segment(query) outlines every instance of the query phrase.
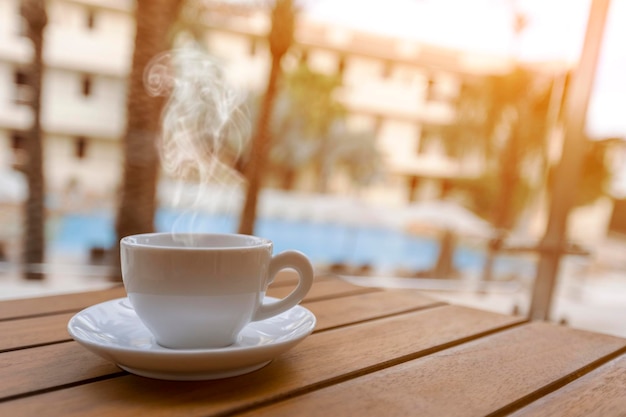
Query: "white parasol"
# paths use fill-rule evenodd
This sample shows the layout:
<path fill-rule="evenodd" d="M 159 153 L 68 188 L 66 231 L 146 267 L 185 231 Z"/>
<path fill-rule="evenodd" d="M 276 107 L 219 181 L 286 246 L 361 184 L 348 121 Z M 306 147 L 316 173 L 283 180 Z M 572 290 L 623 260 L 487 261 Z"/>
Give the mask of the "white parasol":
<path fill-rule="evenodd" d="M 403 224 L 407 227 L 416 226 L 420 225 L 453 232 L 454 234 L 487 238 L 493 236 L 494 230 L 490 224 L 471 211 L 457 203 L 445 200 L 430 200 L 426 201 L 413 203 L 405 207 L 402 211 L 401 216 Z"/>

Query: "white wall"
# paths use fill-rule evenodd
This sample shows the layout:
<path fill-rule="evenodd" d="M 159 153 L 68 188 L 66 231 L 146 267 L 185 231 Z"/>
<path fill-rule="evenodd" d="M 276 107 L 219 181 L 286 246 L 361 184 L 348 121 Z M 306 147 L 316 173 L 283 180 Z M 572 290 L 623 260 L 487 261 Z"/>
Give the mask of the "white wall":
<path fill-rule="evenodd" d="M 90 8 L 76 3 L 70 3 L 60 0 L 48 1 L 49 24 L 47 28 L 46 37 L 45 58 L 47 66 L 61 67 L 112 75 L 125 76 L 129 71 L 134 43 L 134 22 L 126 12 L 104 9 L 95 9 L 94 28 L 87 28 L 87 18 Z"/>
<path fill-rule="evenodd" d="M 120 0 L 115 3 L 99 1 L 108 8 L 93 6 L 60 0 L 51 0 L 46 3 L 49 22 L 46 28 L 44 48 L 45 69 L 42 81 L 42 126 L 44 134 L 44 167 L 49 191 L 63 190 L 73 177 L 78 181 L 78 188 L 87 194 L 111 194 L 117 186 L 122 164 L 119 140 L 125 129 L 126 95 L 125 79 L 130 67 L 134 38 L 134 22 L 129 14 L 130 0 Z M 0 165 L 9 165 L 13 159 L 10 137 L 13 131 L 27 130 L 32 123 L 32 112 L 28 106 L 15 104 L 15 69 L 29 64 L 32 54 L 30 40 L 20 35 L 19 0 L 1 0 L 0 5 Z M 78 135 L 87 139 L 87 154 L 82 160 L 75 156 L 75 142 Z M 91 76 L 91 93 L 86 97 L 82 92 L 83 75 Z M 89 9 L 95 12 L 93 29 L 86 26 Z"/>
<path fill-rule="evenodd" d="M 244 36 L 240 36 L 214 30 L 207 34 L 206 41 L 209 49 L 223 67 L 225 71 L 227 79 L 236 87 L 248 90 L 259 91 L 263 91 L 266 83 L 269 70 L 268 62 L 271 58 L 269 51 L 266 44 L 263 40 L 258 41 L 255 54 L 250 55 L 251 42 L 249 38 Z"/>
<path fill-rule="evenodd" d="M 20 36 L 21 18 L 19 15 L 19 0 L 2 0 L 0 3 L 0 60 L 7 60 L 24 63 L 30 61 L 32 53 L 32 48 L 30 42 L 25 38 Z"/>
<path fill-rule="evenodd" d="M 94 187 L 90 172 L 96 172 L 107 163 L 114 168 L 119 160 L 117 141 L 124 132 L 126 92 L 125 78 L 129 71 L 134 41 L 134 22 L 131 14 L 132 0 L 89 0 L 82 4 L 78 1 L 48 0 L 49 23 L 46 30 L 44 58 L 47 66 L 43 82 L 43 128 L 48 137 L 47 156 L 51 184 L 59 188 L 73 175 Z M 345 60 L 344 87 L 339 96 L 347 106 L 366 115 L 351 117 L 349 124 L 363 128 L 376 126 L 376 114 L 385 116 L 379 135 L 379 146 L 389 157 L 387 161 L 391 169 L 422 165 L 425 155 L 417 155 L 418 128 L 419 122 L 446 123 L 454 118 L 454 110 L 444 98 L 454 96 L 458 88 L 458 81 L 453 74 L 429 74 L 419 68 L 404 64 L 392 66 L 386 78 L 382 75 L 387 69 L 385 62 L 372 58 L 349 56 Z M 0 129 L 24 129 L 30 125 L 30 110 L 26 107 L 12 105 L 13 69 L 15 62 L 29 62 L 31 51 L 29 41 L 17 35 L 19 26 L 18 0 L 2 0 L 0 7 Z M 265 41 L 259 41 L 255 55 L 250 55 L 250 37 L 213 30 L 206 34 L 209 49 L 224 63 L 228 77 L 236 86 L 264 91 L 269 68 L 269 52 Z M 311 46 L 308 57 L 312 69 L 333 74 L 338 67 L 339 55 Z M 90 150 L 99 149 L 100 158 L 73 161 L 72 144 L 76 136 L 88 137 Z M 241 29 L 257 33 L 266 33 L 268 17 L 256 18 L 244 23 Z M 119 173 L 101 169 L 96 180 L 107 184 L 98 189 L 109 189 Z M 435 75 L 435 88 L 444 101 L 426 100 L 428 77 Z M 82 76 L 92 75 L 92 93 L 86 98 L 81 91 Z M 432 162 L 440 165 L 440 172 L 449 168 L 449 163 L 435 157 Z M 94 28 L 86 27 L 90 9 L 95 11 Z M 399 43 L 397 47 L 401 49 L 407 46 Z M 338 37 L 336 32 L 329 34 Z"/>
<path fill-rule="evenodd" d="M 75 180 L 78 184 L 78 191 L 85 196 L 112 195 L 115 191 L 121 175 L 122 157 L 120 143 L 105 139 L 87 137 L 86 153 L 83 159 L 78 159 L 75 154 L 76 144 L 76 137 L 68 135 L 49 134 L 46 139 L 44 151 L 45 165 L 44 164 L 47 186 L 50 191 L 61 192 L 66 191 L 71 181 Z"/>
<path fill-rule="evenodd" d="M 44 129 L 49 132 L 55 132 L 68 133 L 76 135 L 93 135 L 118 139 L 124 132 L 126 98 L 125 85 L 121 79 L 108 76 L 95 75 L 91 77 L 91 92 L 89 96 L 84 96 L 82 92 L 82 79 L 83 73 L 61 69 L 50 68 L 45 72 L 44 87 L 44 93 L 42 97 L 42 119 Z"/>
<path fill-rule="evenodd" d="M 0 61 L 0 127 L 11 129 L 23 130 L 28 128 L 32 123 L 32 112 L 28 106 L 21 104 L 16 104 L 14 100 L 16 96 L 16 87 L 14 81 L 16 65 L 6 62 Z"/>

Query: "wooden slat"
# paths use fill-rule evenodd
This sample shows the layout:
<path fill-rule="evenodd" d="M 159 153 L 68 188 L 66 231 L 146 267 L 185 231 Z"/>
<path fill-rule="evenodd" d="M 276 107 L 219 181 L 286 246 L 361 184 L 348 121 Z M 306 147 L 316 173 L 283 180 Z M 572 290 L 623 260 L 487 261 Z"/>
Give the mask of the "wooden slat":
<path fill-rule="evenodd" d="M 317 387 L 417 357 L 465 339 L 518 323 L 523 319 L 453 306 L 442 306 L 314 334 L 261 370 L 239 377 L 215 381 L 179 383 L 147 379 L 130 375 L 23 398 L 0 404 L 0 415 L 27 416 L 42 414 L 70 416 L 107 415 L 195 416 L 231 411 Z"/>
<path fill-rule="evenodd" d="M 59 295 L 36 297 L 25 299 L 5 300 L 0 302 L 0 321 L 16 318 L 23 318 L 33 316 L 65 312 L 78 311 L 89 306 L 112 299 L 126 296 L 125 290 L 122 284 L 112 284 L 112 288 L 87 292 L 60 294 Z M 297 281 L 294 271 L 286 270 L 279 273 L 272 284 L 272 288 L 288 287 L 295 284 Z M 337 280 L 324 276 L 315 277 L 315 283 L 330 280 L 336 281 Z M 285 294 L 289 291 L 285 288 L 279 294 Z"/>
<path fill-rule="evenodd" d="M 97 356 L 75 342 L 63 343 L 4 353 L 0 355 L 0 382 L 0 401 L 8 397 L 78 382 L 122 372 L 116 365 Z"/>
<path fill-rule="evenodd" d="M 57 342 L 71 339 L 66 329 L 67 323 L 75 313 L 64 313 L 55 315 L 13 320 L 0 322 L 0 352 L 7 350 L 28 346 Z"/>
<path fill-rule="evenodd" d="M 64 343 L 56 345 L 0 354 L 0 381 L 11 379 L 16 368 L 12 367 L 3 367 L 2 364 L 23 363 L 29 358 L 36 357 L 35 366 L 24 371 L 29 375 L 13 388 L 11 395 L 21 394 L 33 391 L 54 387 L 51 382 L 60 385 L 70 384 L 80 380 L 105 376 L 120 370 L 115 366 L 107 367 L 101 367 L 101 359 L 80 346 L 79 349 L 87 354 L 81 357 L 81 364 L 85 367 L 89 367 L 91 362 L 94 369 L 82 378 L 78 377 L 79 372 L 69 372 L 65 369 L 66 361 L 72 361 L 67 355 L 73 355 L 78 345 L 73 343 Z M 417 309 L 437 306 L 441 304 L 417 293 L 410 292 L 387 292 L 359 295 L 347 297 L 339 302 L 332 300 L 317 301 L 306 305 L 313 311 L 317 318 L 316 331 L 368 320 L 380 316 L 388 316 Z M 62 316 L 49 316 L 59 318 L 58 322 L 48 326 L 63 332 L 66 338 L 70 338 L 66 331 L 66 320 L 61 320 Z M 58 375 L 52 380 L 48 379 L 48 374 Z M 45 363 L 50 365 L 44 367 L 40 364 Z"/>
<path fill-rule="evenodd" d="M 289 286 L 294 285 L 298 282 L 298 278 L 296 272 L 292 270 L 283 270 L 278 273 L 273 281 L 271 285 L 274 287 L 283 286 Z M 322 281 L 337 280 L 337 278 L 324 275 L 316 275 L 314 279 L 315 283 Z"/>
<path fill-rule="evenodd" d="M 122 286 L 118 284 L 109 289 L 87 292 L 38 297 L 25 299 L 8 300 L 0 302 L 0 320 L 25 317 L 62 312 L 78 311 L 91 305 L 112 299 L 125 296 L 126 292 Z"/>
<path fill-rule="evenodd" d="M 546 416 L 591 417 L 621 416 L 626 415 L 626 354 L 583 376 L 549 395 L 542 398 L 513 414 L 518 417 Z"/>
<path fill-rule="evenodd" d="M 512 404 L 532 397 L 556 382 L 605 357 L 626 348 L 626 340 L 613 337 L 574 330 L 543 323 L 536 322 L 487 337 L 371 374 L 254 411 L 249 415 L 260 416 L 292 416 L 367 415 L 402 416 L 413 415 L 458 416 L 483 416 L 502 411 Z"/>
<path fill-rule="evenodd" d="M 349 296 L 343 303 L 336 303 L 331 300 L 323 300 L 310 303 L 305 299 L 302 304 L 308 307 L 317 317 L 317 322 L 316 330 L 320 330 L 407 311 L 442 304 L 416 292 L 408 291 L 406 292 L 394 292 L 370 293 Z M 0 322 L 0 352 L 6 350 L 29 346 L 54 343 L 69 340 L 70 337 L 66 329 L 68 321 L 76 313 L 72 312 L 59 314 Z"/>
<path fill-rule="evenodd" d="M 339 300 L 333 299 L 313 301 L 309 302 L 305 300 L 303 304 L 314 313 L 317 319 L 316 331 L 359 322 L 412 311 L 419 309 L 440 306 L 444 303 L 426 296 L 416 291 L 406 290 L 408 291 L 384 291 L 347 296 Z"/>
<path fill-rule="evenodd" d="M 27 346 L 54 343 L 69 340 L 70 337 L 66 329 L 68 320 L 77 312 L 46 315 L 21 319 L 0 321 L 0 352 Z M 318 318 L 318 328 L 326 328 L 362 320 L 374 317 L 378 314 L 393 314 L 400 311 L 407 311 L 414 308 L 419 308 L 435 303 L 430 299 L 410 292 L 403 295 L 399 292 L 395 295 L 388 294 L 380 299 L 380 305 L 371 306 L 373 297 L 361 300 L 357 297 L 349 299 L 350 303 L 354 302 L 353 308 L 340 307 L 342 311 L 337 313 L 333 313 L 334 309 L 324 302 L 312 310 Z M 339 281 L 332 282 L 322 280 L 315 283 L 313 288 L 320 286 L 322 290 L 312 290 L 303 301 L 303 305 L 307 303 L 309 299 L 318 300 L 330 292 L 335 291 L 346 294 L 355 294 L 354 288 Z M 278 287 L 269 291 L 270 296 L 276 292 L 281 294 L 288 291 L 285 287 Z M 324 316 L 320 322 L 320 316 Z"/>
<path fill-rule="evenodd" d="M 309 301 L 318 300 L 329 298 L 336 298 L 351 295 L 361 294 L 382 291 L 375 288 L 358 287 L 349 283 L 335 279 L 331 280 L 324 280 L 319 282 L 315 282 L 305 299 Z M 266 294 L 273 297 L 282 298 L 288 295 L 294 288 L 290 286 L 280 286 L 276 287 L 272 286 L 268 290 Z"/>

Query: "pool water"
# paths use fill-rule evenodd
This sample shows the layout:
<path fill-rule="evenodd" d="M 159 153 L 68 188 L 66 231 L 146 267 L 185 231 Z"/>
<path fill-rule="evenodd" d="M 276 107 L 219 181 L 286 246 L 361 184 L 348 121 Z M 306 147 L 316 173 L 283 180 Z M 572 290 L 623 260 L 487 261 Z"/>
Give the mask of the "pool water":
<path fill-rule="evenodd" d="M 435 264 L 439 250 L 439 244 L 436 239 L 408 234 L 401 231 L 377 227 L 355 226 L 299 220 L 261 218 L 257 220 L 256 234 L 274 241 L 274 253 L 289 249 L 295 249 L 307 254 L 314 264 L 325 264 L 342 263 L 355 266 L 367 265 L 377 270 L 400 270 L 415 271 L 431 269 Z M 56 225 L 50 241 L 51 249 L 58 253 L 87 253 L 91 247 L 111 247 L 115 241 L 114 220 L 110 213 L 101 212 L 86 214 L 71 214 L 63 216 Z M 237 216 L 213 214 L 182 214 L 176 210 L 158 209 L 155 222 L 157 231 L 231 233 L 236 231 L 238 223 Z M 481 248 L 458 245 L 455 250 L 453 261 L 455 267 L 462 271 L 482 272 L 485 256 Z M 520 267 L 529 268 L 528 262 L 515 258 L 499 257 L 494 268 L 499 272 L 515 271 L 519 273 Z"/>

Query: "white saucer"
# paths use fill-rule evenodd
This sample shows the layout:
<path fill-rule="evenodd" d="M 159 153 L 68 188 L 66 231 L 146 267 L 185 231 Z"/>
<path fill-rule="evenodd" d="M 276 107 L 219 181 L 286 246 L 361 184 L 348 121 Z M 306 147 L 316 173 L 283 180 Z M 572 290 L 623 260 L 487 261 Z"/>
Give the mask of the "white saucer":
<path fill-rule="evenodd" d="M 71 318 L 68 324 L 68 332 L 79 343 L 102 357 L 115 363 L 121 368 L 135 374 L 152 378 L 172 380 L 204 380 L 231 377 L 254 371 L 268 364 L 273 358 L 295 346 L 313 331 L 317 318 L 307 309 L 298 305 L 283 313 L 266 320 L 250 323 L 240 334 L 236 343 L 225 348 L 203 349 L 168 349 L 157 344 L 152 335 L 139 319 L 127 298 L 120 298 L 92 306 L 81 311 Z M 266 302 L 274 300 L 270 297 L 266 297 Z"/>

